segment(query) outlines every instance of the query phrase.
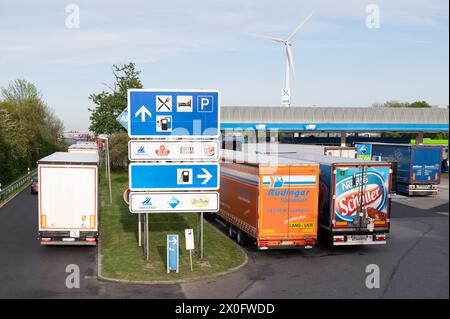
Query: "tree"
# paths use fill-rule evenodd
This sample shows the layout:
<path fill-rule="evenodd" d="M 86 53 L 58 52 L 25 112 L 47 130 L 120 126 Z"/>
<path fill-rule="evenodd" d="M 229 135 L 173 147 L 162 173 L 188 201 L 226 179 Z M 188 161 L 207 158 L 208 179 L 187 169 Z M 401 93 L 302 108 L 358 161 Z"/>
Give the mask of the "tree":
<path fill-rule="evenodd" d="M 377 107 L 398 108 L 427 108 L 431 107 L 431 105 L 425 101 L 416 101 L 411 103 L 409 102 L 389 101 L 387 101 L 383 103 L 375 103 L 371 106 L 373 107 Z"/>
<path fill-rule="evenodd" d="M 116 82 L 111 86 L 107 85 L 111 92 L 103 91 L 97 94 L 91 94 L 89 97 L 96 106 L 93 108 L 88 108 L 91 113 L 90 119 L 91 123 L 89 129 L 96 134 L 112 134 L 118 132 L 125 132 L 124 128 L 120 125 L 116 119 L 127 106 L 127 90 L 133 88 L 142 88 L 142 84 L 139 78 L 140 71 L 136 71 L 134 63 L 131 62 L 121 66 L 113 66 L 113 74 Z"/>
<path fill-rule="evenodd" d="M 392 101 L 388 101 L 384 103 L 374 103 L 371 107 L 380 107 L 397 108 L 401 107 L 408 108 L 430 108 L 432 107 L 428 102 L 424 101 L 406 102 Z M 415 138 L 416 134 L 412 133 L 382 133 L 382 136 L 395 137 L 406 137 Z M 448 133 L 428 133 L 423 136 L 428 137 L 439 139 L 448 139 Z"/>
<path fill-rule="evenodd" d="M 111 167 L 116 168 L 122 168 L 127 167 L 128 163 L 128 140 L 129 140 L 127 132 L 119 132 L 114 134 L 110 138 L 109 142 L 110 154 L 110 159 Z"/>
<path fill-rule="evenodd" d="M 18 104 L 22 103 L 28 100 L 35 100 L 35 101 L 40 99 L 40 94 L 34 84 L 30 83 L 23 79 L 17 79 L 11 82 L 10 82 L 7 88 L 2 88 L 1 93 L 4 99 L 13 103 Z"/>
<path fill-rule="evenodd" d="M 416 101 L 412 103 L 410 103 L 408 107 L 413 108 L 430 108 L 432 107 L 428 102 L 424 101 Z"/>
<path fill-rule="evenodd" d="M 41 95 L 35 85 L 22 79 L 11 81 L 8 86 L 0 90 L 2 99 L 0 102 L 0 159 L 4 162 L 1 166 L 2 171 L 0 182 L 4 184 L 12 181 L 19 176 L 24 174 L 28 168 L 32 168 L 36 166 L 36 161 L 41 158 L 53 152 L 65 149 L 66 145 L 62 136 L 63 130 L 63 124 L 56 116 L 52 110 L 48 107 L 42 99 Z"/>

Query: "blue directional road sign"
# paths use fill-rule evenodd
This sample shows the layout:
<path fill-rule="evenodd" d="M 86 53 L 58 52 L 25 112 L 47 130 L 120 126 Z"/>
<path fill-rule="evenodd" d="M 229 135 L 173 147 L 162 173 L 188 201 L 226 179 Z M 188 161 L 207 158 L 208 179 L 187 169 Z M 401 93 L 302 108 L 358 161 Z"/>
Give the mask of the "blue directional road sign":
<path fill-rule="evenodd" d="M 176 234 L 168 234 L 167 237 L 167 272 L 174 271 L 178 273 L 179 269 L 179 236 Z"/>
<path fill-rule="evenodd" d="M 216 138 L 220 136 L 220 93 L 216 90 L 159 90 L 137 89 L 130 89 L 128 92 L 128 133 L 130 138 L 154 138 L 167 137 L 180 138 L 184 137 L 199 138 Z"/>
<path fill-rule="evenodd" d="M 128 130 L 128 108 L 127 108 L 117 117 L 117 121 L 126 129 Z"/>
<path fill-rule="evenodd" d="M 133 191 L 155 191 L 178 190 L 215 190 L 219 189 L 219 163 L 131 163 L 129 166 L 129 188 Z"/>

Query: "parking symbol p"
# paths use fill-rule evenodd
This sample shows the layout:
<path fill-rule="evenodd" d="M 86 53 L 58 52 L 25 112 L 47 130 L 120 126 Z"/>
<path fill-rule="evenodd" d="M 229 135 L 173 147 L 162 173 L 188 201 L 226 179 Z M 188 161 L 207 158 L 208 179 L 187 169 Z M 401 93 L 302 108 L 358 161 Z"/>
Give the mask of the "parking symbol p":
<path fill-rule="evenodd" d="M 197 112 L 213 112 L 213 107 L 214 101 L 213 96 L 198 96 L 197 99 Z"/>

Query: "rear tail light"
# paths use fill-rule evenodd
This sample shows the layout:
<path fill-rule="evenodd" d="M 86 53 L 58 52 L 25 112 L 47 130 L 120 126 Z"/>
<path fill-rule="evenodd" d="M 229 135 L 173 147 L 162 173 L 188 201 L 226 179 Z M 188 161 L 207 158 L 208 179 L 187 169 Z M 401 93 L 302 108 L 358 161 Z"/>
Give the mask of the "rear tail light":
<path fill-rule="evenodd" d="M 97 240 L 94 238 L 86 238 L 86 242 L 94 242 Z"/>
<path fill-rule="evenodd" d="M 375 241 L 385 241 L 386 239 L 386 235 L 384 234 L 378 234 L 376 235 L 375 236 Z"/>
<path fill-rule="evenodd" d="M 305 246 L 314 246 L 315 244 L 315 240 L 305 240 Z"/>
<path fill-rule="evenodd" d="M 334 242 L 343 242 L 345 241 L 345 237 L 343 236 L 334 236 L 333 239 Z"/>
<path fill-rule="evenodd" d="M 53 239 L 49 238 L 41 238 L 41 241 L 44 242 L 49 242 Z"/>

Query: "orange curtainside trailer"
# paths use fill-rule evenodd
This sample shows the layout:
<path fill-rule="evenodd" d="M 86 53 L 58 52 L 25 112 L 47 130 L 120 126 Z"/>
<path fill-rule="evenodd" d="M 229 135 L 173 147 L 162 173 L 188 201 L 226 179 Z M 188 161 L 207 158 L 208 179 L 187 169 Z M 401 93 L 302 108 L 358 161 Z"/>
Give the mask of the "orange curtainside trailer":
<path fill-rule="evenodd" d="M 318 224 L 318 181 L 319 167 L 317 163 L 306 161 L 287 159 L 269 155 L 253 154 L 223 150 L 221 166 L 220 209 L 217 214 L 226 221 L 229 236 L 236 239 L 241 245 L 251 241 L 256 242 L 258 249 L 310 247 L 316 244 Z"/>

